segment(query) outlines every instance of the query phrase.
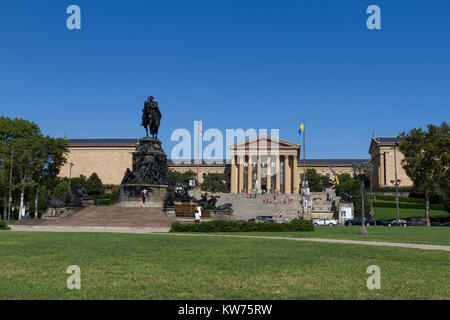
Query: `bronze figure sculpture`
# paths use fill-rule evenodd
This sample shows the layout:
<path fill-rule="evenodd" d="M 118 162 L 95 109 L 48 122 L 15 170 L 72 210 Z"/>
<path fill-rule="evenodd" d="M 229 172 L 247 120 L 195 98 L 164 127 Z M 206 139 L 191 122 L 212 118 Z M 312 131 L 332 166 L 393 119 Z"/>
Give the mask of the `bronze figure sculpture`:
<path fill-rule="evenodd" d="M 158 130 L 159 130 L 160 122 L 162 115 L 159 109 L 157 101 L 153 101 L 154 97 L 150 95 L 146 101 L 145 100 L 142 117 L 142 121 L 141 125 L 146 129 L 146 136 L 149 137 L 149 131 L 153 138 L 157 138 Z"/>

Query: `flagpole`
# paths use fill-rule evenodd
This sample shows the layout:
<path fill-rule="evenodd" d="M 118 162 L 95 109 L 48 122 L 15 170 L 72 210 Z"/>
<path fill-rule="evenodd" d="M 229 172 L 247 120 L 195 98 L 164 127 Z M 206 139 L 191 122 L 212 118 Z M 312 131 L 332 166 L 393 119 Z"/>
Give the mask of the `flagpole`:
<path fill-rule="evenodd" d="M 305 131 L 307 130 L 303 129 L 303 160 L 303 169 L 304 179 L 306 182 L 306 160 L 305 156 L 306 152 L 305 139 Z M 304 119 L 303 118 L 303 123 L 305 129 L 305 123 Z"/>

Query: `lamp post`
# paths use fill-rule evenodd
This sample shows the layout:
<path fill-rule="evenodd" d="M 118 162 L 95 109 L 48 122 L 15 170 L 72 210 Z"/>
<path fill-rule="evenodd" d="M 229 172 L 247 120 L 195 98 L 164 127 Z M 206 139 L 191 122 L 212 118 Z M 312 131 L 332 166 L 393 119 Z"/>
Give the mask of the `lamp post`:
<path fill-rule="evenodd" d="M 70 166 L 69 173 L 69 197 L 71 193 L 71 174 L 72 166 L 75 164 L 71 163 L 68 165 Z"/>
<path fill-rule="evenodd" d="M 370 215 L 373 219 L 374 218 L 373 201 L 373 193 L 372 184 L 373 170 L 373 166 L 372 169 L 370 173 Z M 376 221 L 375 224 L 376 226 Z"/>
<path fill-rule="evenodd" d="M 395 176 L 395 180 L 396 198 L 396 209 L 397 221 L 397 225 L 400 226 L 399 221 L 399 196 L 398 185 L 399 181 L 397 175 L 397 166 L 396 155 L 396 151 L 398 144 L 398 142 L 396 142 L 394 146 L 394 160 Z"/>
<path fill-rule="evenodd" d="M 398 185 L 399 185 L 401 181 L 400 179 L 396 179 L 395 181 L 393 180 L 391 180 L 392 185 L 393 184 L 395 183 L 396 189 L 396 211 L 397 221 L 397 225 L 400 226 L 399 221 L 399 198 Z"/>
<path fill-rule="evenodd" d="M 364 188 L 365 190 L 364 182 L 367 177 L 367 176 L 371 176 L 373 169 L 373 165 L 371 164 L 366 163 L 356 164 L 356 163 L 352 165 L 352 166 L 354 174 L 361 180 L 361 186 L 362 216 L 362 221 L 360 231 L 359 229 L 358 234 L 368 234 L 365 223 L 364 197 Z"/>
<path fill-rule="evenodd" d="M 14 150 L 15 149 L 11 148 L 11 157 L 10 174 L 9 189 L 8 208 L 8 219 L 11 220 L 12 220 L 11 213 L 12 195 L 12 182 L 13 164 L 14 154 Z"/>

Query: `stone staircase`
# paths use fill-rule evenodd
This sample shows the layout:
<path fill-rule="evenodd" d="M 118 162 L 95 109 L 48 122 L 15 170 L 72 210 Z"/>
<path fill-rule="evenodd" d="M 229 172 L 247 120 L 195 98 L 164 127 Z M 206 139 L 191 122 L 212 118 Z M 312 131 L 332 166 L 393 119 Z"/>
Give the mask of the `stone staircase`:
<path fill-rule="evenodd" d="M 75 211 L 69 210 L 65 217 L 52 217 L 41 219 L 33 219 L 29 221 L 24 220 L 16 223 L 22 225 L 59 226 L 79 226 L 126 227 L 170 227 L 171 223 L 167 219 L 166 215 L 161 208 L 151 207 L 150 205 L 145 207 L 96 206 L 90 206 L 83 209 Z"/>
<path fill-rule="evenodd" d="M 277 198 L 280 199 L 286 199 L 286 203 L 282 204 L 278 203 L 276 206 L 273 202 L 273 195 L 267 194 L 259 194 L 254 198 L 247 198 L 245 194 L 219 193 L 220 198 L 219 198 L 216 205 L 218 206 L 225 203 L 232 203 L 233 215 L 236 220 L 248 220 L 249 218 L 261 215 L 281 216 L 284 218 L 296 218 L 297 214 L 301 207 L 301 196 L 298 194 L 286 195 L 288 194 L 279 194 Z M 272 203 L 263 203 L 263 199 L 267 201 L 272 198 Z M 294 198 L 289 205 L 287 199 L 289 197 Z"/>

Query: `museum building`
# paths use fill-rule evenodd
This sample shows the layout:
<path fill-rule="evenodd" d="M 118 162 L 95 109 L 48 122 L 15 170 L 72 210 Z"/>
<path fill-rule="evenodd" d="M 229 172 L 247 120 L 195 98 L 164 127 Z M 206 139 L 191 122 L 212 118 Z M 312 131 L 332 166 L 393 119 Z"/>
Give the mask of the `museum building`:
<path fill-rule="evenodd" d="M 168 160 L 168 167 L 173 170 L 183 172 L 191 170 L 196 173 L 198 182 L 202 183 L 205 176 L 209 173 L 217 173 L 222 174 L 232 193 L 244 192 L 256 188 L 260 190 L 279 190 L 284 193 L 299 193 L 300 182 L 303 176 L 304 169 L 315 169 L 318 174 L 334 179 L 334 174 L 339 175 L 345 173 L 353 174 L 352 164 L 370 161 L 373 165 L 373 187 L 393 187 L 395 183 L 395 169 L 397 169 L 397 177 L 400 186 L 411 186 L 412 183 L 401 166 L 402 155 L 396 147 L 397 137 L 372 137 L 369 149 L 370 159 L 306 159 L 304 162 L 300 155 L 301 145 L 264 135 L 230 145 L 231 159 L 219 161 L 200 161 L 188 160 L 176 161 Z M 95 171 L 104 184 L 119 185 L 127 168 L 132 168 L 132 155 L 138 144 L 139 139 L 69 139 L 69 152 L 66 163 L 61 170 L 60 176 L 64 177 L 84 175 L 88 177 Z"/>

